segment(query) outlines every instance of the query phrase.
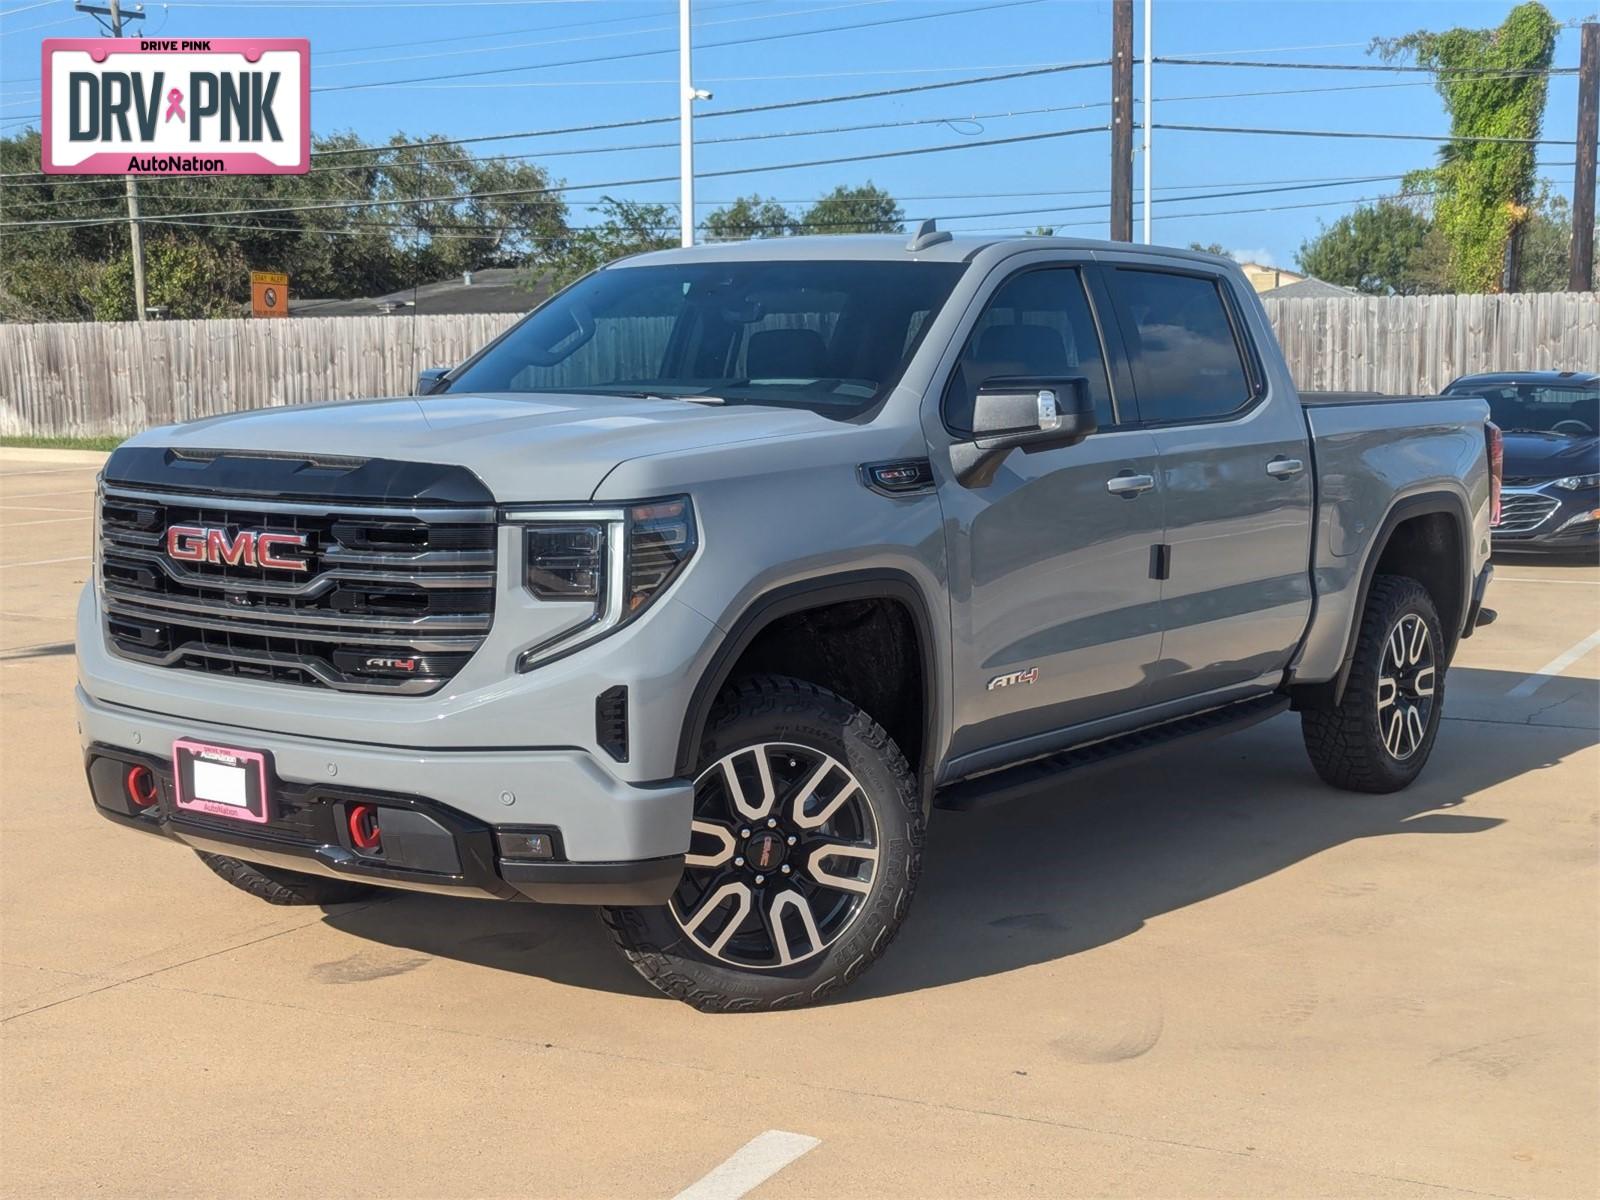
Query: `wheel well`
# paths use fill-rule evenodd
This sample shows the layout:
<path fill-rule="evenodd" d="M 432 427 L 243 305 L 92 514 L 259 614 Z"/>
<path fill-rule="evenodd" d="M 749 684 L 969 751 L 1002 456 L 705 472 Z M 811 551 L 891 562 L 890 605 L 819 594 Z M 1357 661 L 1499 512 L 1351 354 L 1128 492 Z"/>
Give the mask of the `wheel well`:
<path fill-rule="evenodd" d="M 1468 598 L 1461 568 L 1463 553 L 1459 524 L 1449 513 L 1431 512 L 1404 520 L 1394 528 L 1377 561 L 1373 575 L 1390 574 L 1414 578 L 1427 590 L 1439 615 L 1446 641 L 1446 659 L 1453 655 Z"/>
<path fill-rule="evenodd" d="M 725 677 L 728 684 L 755 673 L 785 675 L 825 686 L 864 711 L 886 729 L 914 768 L 921 769 L 927 719 L 924 656 L 916 622 L 905 604 L 890 598 L 866 598 L 825 604 L 784 614 L 765 626 L 744 649 Z"/>

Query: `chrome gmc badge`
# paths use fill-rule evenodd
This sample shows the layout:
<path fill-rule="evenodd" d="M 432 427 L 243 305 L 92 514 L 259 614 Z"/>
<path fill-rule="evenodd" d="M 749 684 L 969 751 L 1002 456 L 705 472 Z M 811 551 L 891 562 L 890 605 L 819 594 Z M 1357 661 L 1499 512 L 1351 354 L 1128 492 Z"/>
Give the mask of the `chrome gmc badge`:
<path fill-rule="evenodd" d="M 176 562 L 203 563 L 302 572 L 308 571 L 308 564 L 301 558 L 283 556 L 280 551 L 307 547 L 309 539 L 306 534 L 243 530 L 234 535 L 219 527 L 175 525 L 167 528 L 165 546 L 167 556 Z"/>

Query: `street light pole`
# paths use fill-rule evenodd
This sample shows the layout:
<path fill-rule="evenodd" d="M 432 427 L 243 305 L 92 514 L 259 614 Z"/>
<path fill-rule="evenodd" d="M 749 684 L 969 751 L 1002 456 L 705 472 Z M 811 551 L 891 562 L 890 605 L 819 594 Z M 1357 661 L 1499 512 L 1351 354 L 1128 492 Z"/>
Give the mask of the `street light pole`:
<path fill-rule="evenodd" d="M 1154 100 L 1152 88 L 1153 44 L 1153 0 L 1145 0 L 1143 18 L 1143 138 L 1142 189 L 1143 193 L 1142 240 L 1147 245 L 1153 243 L 1152 152 L 1152 137 Z"/>
<path fill-rule="evenodd" d="M 679 0 L 680 134 L 680 180 L 681 244 L 686 247 L 694 245 L 695 208 L 694 203 L 694 167 L 692 109 L 695 93 L 692 82 L 691 59 L 691 0 Z"/>

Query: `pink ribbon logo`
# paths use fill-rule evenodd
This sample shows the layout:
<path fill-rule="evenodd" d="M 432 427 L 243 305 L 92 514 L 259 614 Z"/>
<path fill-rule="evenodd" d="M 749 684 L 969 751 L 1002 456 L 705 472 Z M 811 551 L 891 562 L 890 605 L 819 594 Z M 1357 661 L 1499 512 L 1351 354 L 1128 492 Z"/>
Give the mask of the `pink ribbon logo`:
<path fill-rule="evenodd" d="M 175 117 L 181 121 L 187 120 L 182 106 L 183 94 L 179 88 L 173 88 L 168 95 L 169 104 L 164 121 L 169 122 Z"/>

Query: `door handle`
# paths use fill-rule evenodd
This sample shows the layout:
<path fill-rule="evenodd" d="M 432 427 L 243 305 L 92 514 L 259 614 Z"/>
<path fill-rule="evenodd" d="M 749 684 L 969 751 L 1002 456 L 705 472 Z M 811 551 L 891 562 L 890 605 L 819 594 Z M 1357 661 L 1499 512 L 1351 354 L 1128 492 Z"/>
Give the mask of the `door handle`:
<path fill-rule="evenodd" d="M 1106 482 L 1106 488 L 1109 493 L 1127 498 L 1133 498 L 1153 488 L 1155 484 L 1154 478 L 1148 474 L 1123 473 L 1113 477 Z"/>
<path fill-rule="evenodd" d="M 1305 464 L 1299 459 L 1281 457 L 1270 460 L 1266 466 L 1266 473 L 1275 478 L 1283 479 L 1292 477 L 1302 472 Z"/>

